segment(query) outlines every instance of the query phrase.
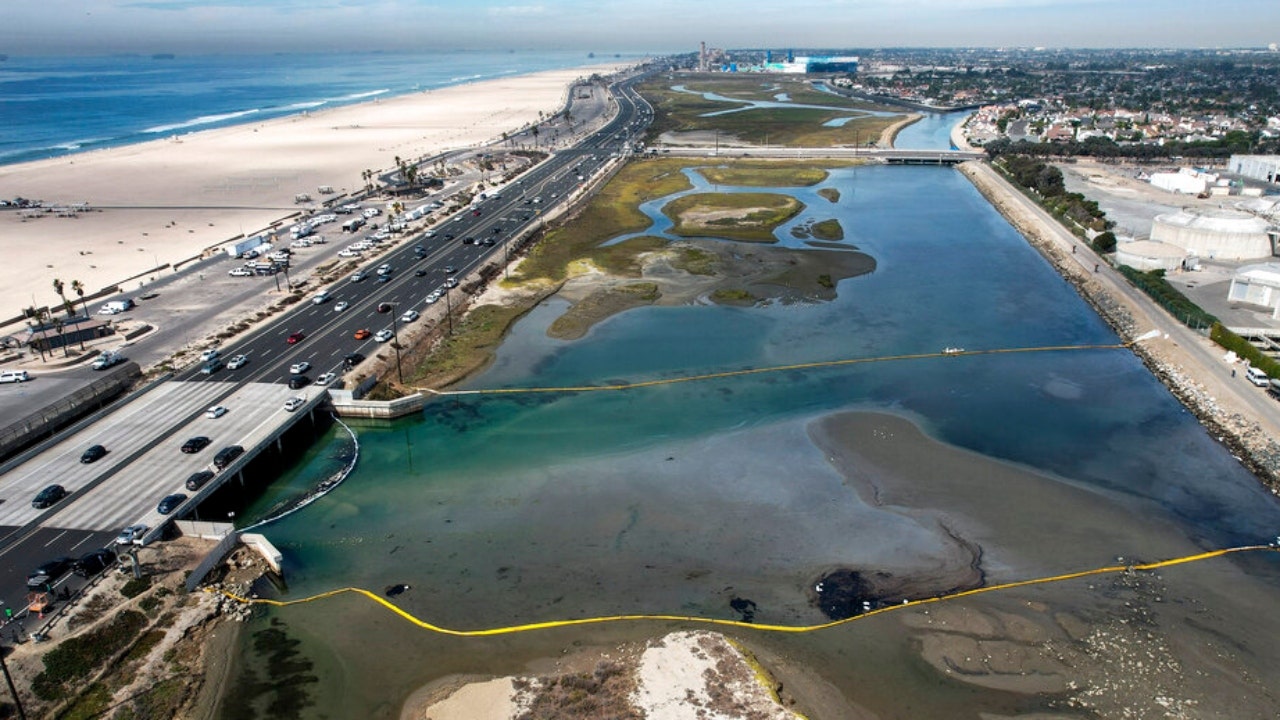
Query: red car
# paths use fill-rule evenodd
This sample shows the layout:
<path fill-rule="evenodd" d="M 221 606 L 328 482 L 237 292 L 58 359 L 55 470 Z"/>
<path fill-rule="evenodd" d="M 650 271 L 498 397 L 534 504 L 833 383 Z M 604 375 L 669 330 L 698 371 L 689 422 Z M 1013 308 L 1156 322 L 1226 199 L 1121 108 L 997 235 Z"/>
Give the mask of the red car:
<path fill-rule="evenodd" d="M 362 340 L 366 339 L 371 336 L 371 331 L 368 329 L 362 329 L 357 330 L 354 334 L 354 339 L 358 340 Z"/>
<path fill-rule="evenodd" d="M 305 338 L 305 334 L 299 331 L 292 334 L 287 338 L 287 344 L 296 344 Z"/>

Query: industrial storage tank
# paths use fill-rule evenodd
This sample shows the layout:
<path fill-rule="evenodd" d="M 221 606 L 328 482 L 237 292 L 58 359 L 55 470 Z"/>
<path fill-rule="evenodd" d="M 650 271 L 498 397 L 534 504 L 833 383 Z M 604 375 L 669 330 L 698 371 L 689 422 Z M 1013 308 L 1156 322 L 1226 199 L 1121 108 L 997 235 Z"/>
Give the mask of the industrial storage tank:
<path fill-rule="evenodd" d="M 1116 262 L 1143 271 L 1159 269 L 1172 271 L 1180 269 L 1188 255 L 1184 249 L 1167 243 L 1147 241 L 1135 241 L 1118 244 L 1116 248 Z"/>
<path fill-rule="evenodd" d="M 1158 215 L 1153 222 L 1150 239 L 1175 245 L 1203 258 L 1226 260 L 1244 260 L 1270 257 L 1273 253 L 1272 238 L 1268 232 L 1268 222 L 1245 212 L 1220 208 L 1184 208 L 1178 212 Z"/>

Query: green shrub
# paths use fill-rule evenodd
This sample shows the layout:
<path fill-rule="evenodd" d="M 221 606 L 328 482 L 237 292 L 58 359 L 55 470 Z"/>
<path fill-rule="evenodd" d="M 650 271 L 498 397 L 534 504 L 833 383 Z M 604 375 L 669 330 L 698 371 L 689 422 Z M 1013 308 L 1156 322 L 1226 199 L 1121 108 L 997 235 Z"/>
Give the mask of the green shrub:
<path fill-rule="evenodd" d="M 1216 318 L 1202 309 L 1173 287 L 1165 280 L 1163 270 L 1140 271 L 1128 266 L 1120 265 L 1117 269 L 1135 286 L 1143 291 L 1182 322 L 1192 328 L 1209 328 L 1218 322 Z"/>
<path fill-rule="evenodd" d="M 151 582 L 150 576 L 143 576 L 145 577 L 130 579 L 121 589 L 121 594 L 126 598 L 131 599 L 140 595 L 150 588 Z"/>
<path fill-rule="evenodd" d="M 109 624 L 80 636 L 67 639 L 44 655 L 43 660 L 46 669 L 32 680 L 32 691 L 43 700 L 52 701 L 66 696 L 66 683 L 92 675 L 113 655 L 129 644 L 146 624 L 146 617 L 137 611 L 127 610 L 122 612 Z"/>
<path fill-rule="evenodd" d="M 1111 231 L 1106 231 L 1100 233 L 1094 237 L 1092 244 L 1093 248 L 1099 252 L 1104 253 L 1109 253 L 1115 250 L 1117 242 L 1116 236 Z"/>

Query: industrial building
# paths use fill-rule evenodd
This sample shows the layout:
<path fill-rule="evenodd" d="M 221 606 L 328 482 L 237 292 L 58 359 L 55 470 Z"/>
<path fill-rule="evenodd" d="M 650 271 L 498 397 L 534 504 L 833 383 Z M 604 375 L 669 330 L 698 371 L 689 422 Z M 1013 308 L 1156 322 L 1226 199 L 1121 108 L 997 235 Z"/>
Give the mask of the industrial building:
<path fill-rule="evenodd" d="M 1220 208 L 1185 208 L 1177 212 L 1158 215 L 1153 222 L 1150 239 L 1172 245 L 1202 258 L 1232 261 L 1265 258 L 1273 255 L 1275 237 L 1266 220 L 1245 212 Z"/>
<path fill-rule="evenodd" d="M 1280 155 L 1232 155 L 1228 164 L 1229 171 L 1244 177 L 1269 183 L 1280 183 Z"/>
<path fill-rule="evenodd" d="M 1249 304 L 1269 308 L 1272 318 L 1280 319 L 1280 263 L 1264 263 L 1243 266 L 1232 276 L 1228 296 L 1229 301 Z"/>

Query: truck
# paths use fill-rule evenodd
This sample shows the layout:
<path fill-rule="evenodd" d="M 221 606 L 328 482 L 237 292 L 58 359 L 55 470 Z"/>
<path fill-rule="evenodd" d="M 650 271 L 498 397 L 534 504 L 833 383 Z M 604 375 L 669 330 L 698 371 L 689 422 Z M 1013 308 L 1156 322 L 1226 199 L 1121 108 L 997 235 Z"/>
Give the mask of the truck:
<path fill-rule="evenodd" d="M 121 300 L 109 301 L 99 309 L 98 313 L 102 315 L 112 315 L 126 312 L 134 307 L 134 302 L 130 299 L 125 299 Z"/>
<path fill-rule="evenodd" d="M 226 247 L 227 254 L 234 258 L 239 257 L 263 244 L 266 240 L 263 236 L 257 235 L 233 243 Z"/>
<path fill-rule="evenodd" d="M 342 224 L 342 232 L 354 232 L 365 224 L 365 220 L 363 218 L 357 217 L 348 220 Z"/>

